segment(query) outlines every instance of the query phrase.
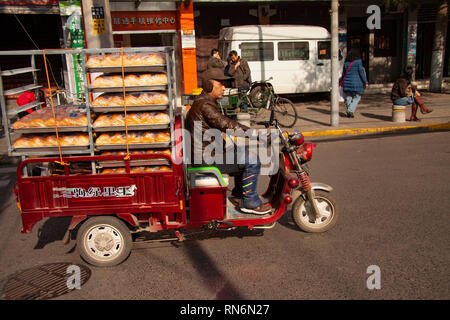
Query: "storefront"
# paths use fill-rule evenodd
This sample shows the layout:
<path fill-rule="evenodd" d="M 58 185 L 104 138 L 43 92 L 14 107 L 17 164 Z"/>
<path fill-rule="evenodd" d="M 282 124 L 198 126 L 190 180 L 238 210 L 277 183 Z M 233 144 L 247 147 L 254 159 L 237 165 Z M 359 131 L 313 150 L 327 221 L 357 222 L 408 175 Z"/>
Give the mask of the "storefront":
<path fill-rule="evenodd" d="M 193 18 L 193 5 L 190 1 L 175 3 L 177 2 L 128 2 L 110 1 L 111 18 L 114 47 L 121 47 L 173 46 L 176 50 L 178 55 L 177 63 L 177 69 L 179 73 L 180 84 L 179 85 L 180 93 L 191 93 L 197 86 L 197 74 L 195 58 L 196 45 Z"/>
<path fill-rule="evenodd" d="M 2 1 L 0 4 L 0 27 L 2 31 L 2 41 L 0 41 L 0 51 L 15 50 L 31 50 L 49 48 L 61 48 L 61 40 L 63 37 L 61 19 L 59 13 L 58 0 L 22 0 L 20 1 Z M 49 57 L 49 63 L 53 71 L 51 81 L 53 86 L 59 86 L 63 85 L 63 76 L 59 71 L 62 67 L 62 61 L 56 57 Z M 12 69 L 22 67 L 30 64 L 30 60 L 22 56 L 2 56 L 0 59 L 0 65 L 6 65 Z M 5 85 L 5 89 L 16 87 L 22 83 L 26 83 L 30 82 L 31 74 L 24 74 L 8 81 Z M 44 63 L 40 60 L 36 60 L 37 68 L 42 68 Z M 42 77 L 39 81 L 45 81 Z"/>
<path fill-rule="evenodd" d="M 321 26 L 330 30 L 330 1 L 243 1 L 239 2 L 194 0 L 194 14 L 197 54 L 197 69 L 199 73 L 203 72 L 206 68 L 210 55 L 211 49 L 218 47 L 219 32 L 221 28 L 226 27 L 245 25 L 264 25 L 268 24 L 299 25 L 312 25 Z"/>

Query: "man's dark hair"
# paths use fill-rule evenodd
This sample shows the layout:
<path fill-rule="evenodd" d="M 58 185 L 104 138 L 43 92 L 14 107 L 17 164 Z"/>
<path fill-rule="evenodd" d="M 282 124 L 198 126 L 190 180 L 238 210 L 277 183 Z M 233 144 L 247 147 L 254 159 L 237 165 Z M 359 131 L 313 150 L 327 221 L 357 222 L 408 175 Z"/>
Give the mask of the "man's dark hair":
<path fill-rule="evenodd" d="M 354 47 L 350 49 L 345 60 L 350 62 L 361 58 L 361 54 L 359 49 L 355 47 Z"/>
<path fill-rule="evenodd" d="M 233 50 L 232 51 L 231 50 L 229 54 L 230 58 L 232 56 L 237 56 L 238 55 L 237 51 Z"/>
<path fill-rule="evenodd" d="M 414 68 L 411 66 L 409 66 L 404 69 L 402 77 L 411 81 L 412 79 L 413 74 L 414 72 Z"/>
<path fill-rule="evenodd" d="M 219 53 L 219 50 L 216 48 L 215 48 L 211 50 L 211 56 L 213 56 L 216 52 Z"/>

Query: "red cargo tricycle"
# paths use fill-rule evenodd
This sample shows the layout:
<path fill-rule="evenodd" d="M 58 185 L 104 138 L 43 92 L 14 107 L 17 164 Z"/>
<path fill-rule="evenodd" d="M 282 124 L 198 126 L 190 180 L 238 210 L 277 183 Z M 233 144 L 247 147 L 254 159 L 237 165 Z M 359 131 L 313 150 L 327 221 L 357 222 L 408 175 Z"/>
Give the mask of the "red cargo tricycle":
<path fill-rule="evenodd" d="M 281 143 L 279 171 L 271 176 L 267 191 L 262 195 L 274 209 L 270 214 L 262 215 L 245 214 L 237 210 L 227 198 L 226 178 L 216 167 L 201 167 L 189 168 L 183 162 L 183 141 L 181 133 L 182 123 L 181 116 L 175 117 L 175 133 L 174 154 L 139 154 L 126 157 L 116 155 L 98 156 L 66 157 L 59 173 L 36 176 L 26 176 L 27 166 L 46 165 L 56 162 L 56 158 L 40 158 L 24 160 L 18 167 L 15 192 L 23 223 L 22 233 L 31 233 L 33 226 L 43 218 L 56 217 L 72 217 L 66 235 L 70 235 L 77 226 L 77 247 L 83 259 L 92 265 L 101 266 L 112 266 L 123 262 L 130 254 L 133 242 L 132 233 L 143 232 L 173 231 L 179 240 L 183 240 L 182 230 L 193 229 L 219 230 L 245 227 L 249 229 L 270 228 L 283 216 L 289 204 L 293 202 L 292 212 L 294 220 L 300 229 L 309 232 L 323 232 L 335 225 L 338 215 L 338 208 L 335 201 L 330 195 L 332 188 L 326 184 L 310 182 L 309 175 L 304 166 L 311 158 L 314 145 L 306 142 L 300 132 L 289 133 L 283 132 L 272 115 L 270 121 L 264 123 L 267 128 L 272 127 L 278 130 Z M 123 173 L 99 174 L 80 174 L 71 165 L 94 162 L 123 162 Z M 169 165 L 169 171 L 135 171 L 136 163 L 155 160 L 165 160 Z M 211 178 L 214 183 L 204 182 Z M 294 201 L 294 190 L 298 196 Z"/>

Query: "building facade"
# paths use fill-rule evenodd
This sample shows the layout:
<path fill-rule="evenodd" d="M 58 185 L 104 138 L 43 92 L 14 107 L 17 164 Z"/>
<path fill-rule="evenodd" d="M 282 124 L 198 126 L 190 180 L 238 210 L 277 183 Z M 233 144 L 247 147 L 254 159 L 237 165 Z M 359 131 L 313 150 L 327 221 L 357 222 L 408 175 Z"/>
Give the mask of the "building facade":
<path fill-rule="evenodd" d="M 159 1 L 119 0 L 85 0 L 81 3 L 86 7 L 83 13 L 85 31 L 87 35 L 98 32 L 99 25 L 87 23 L 88 19 L 94 20 L 91 16 L 87 17 L 86 12 L 92 7 L 104 7 L 108 9 L 105 15 L 106 24 L 110 23 L 110 29 L 105 28 L 112 40 L 110 46 L 174 46 L 178 52 L 182 93 L 190 93 L 199 84 L 198 75 L 205 71 L 211 48 L 217 48 L 220 29 L 224 27 L 244 25 L 265 25 L 270 24 L 313 25 L 325 27 L 330 31 L 331 20 L 330 13 L 331 1 L 312 1 L 308 0 L 284 1 L 258 1 L 254 0 L 240 1 L 209 0 Z M 370 84 L 379 84 L 392 82 L 398 77 L 406 65 L 416 65 L 416 79 L 429 79 L 432 73 L 432 49 L 436 32 L 437 14 L 442 0 L 404 1 L 405 5 L 386 8 L 386 0 L 341 0 L 339 11 L 339 39 L 341 47 L 349 48 L 355 46 L 360 47 L 363 62 Z M 61 19 L 58 0 L 12 0 L 0 2 L 1 22 L 4 30 L 13 29 L 12 33 L 3 34 L 8 39 L 0 44 L 0 50 L 27 49 L 64 47 L 67 43 L 64 34 L 64 20 Z M 371 30 L 367 26 L 367 21 L 373 16 L 373 12 L 367 9 L 372 5 L 376 5 L 380 10 L 380 28 Z M 446 36 L 444 51 L 443 76 L 450 76 L 449 50 L 450 42 Z M 56 83 L 64 78 L 55 76 Z M 91 46 L 88 38 L 85 45 Z"/>

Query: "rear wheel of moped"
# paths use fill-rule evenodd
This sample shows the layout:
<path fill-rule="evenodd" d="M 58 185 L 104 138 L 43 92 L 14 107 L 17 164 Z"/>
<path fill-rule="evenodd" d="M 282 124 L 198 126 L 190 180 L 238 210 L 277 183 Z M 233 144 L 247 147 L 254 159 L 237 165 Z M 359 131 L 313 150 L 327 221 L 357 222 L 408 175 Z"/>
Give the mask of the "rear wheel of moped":
<path fill-rule="evenodd" d="M 102 267 L 113 266 L 117 265 L 124 261 L 130 254 L 132 245 L 132 239 L 130 231 L 124 222 L 115 217 L 107 216 L 101 216 L 88 219 L 79 229 L 77 239 L 77 246 L 81 256 L 85 261 L 93 265 Z"/>
<path fill-rule="evenodd" d="M 332 196 L 328 192 L 320 191 L 315 191 L 314 196 L 316 203 L 321 215 L 320 218 L 316 219 L 309 201 L 307 201 L 301 196 L 297 198 L 292 209 L 293 218 L 298 227 L 305 232 L 318 233 L 324 232 L 332 228 L 336 224 L 339 212 L 336 202 Z"/>

